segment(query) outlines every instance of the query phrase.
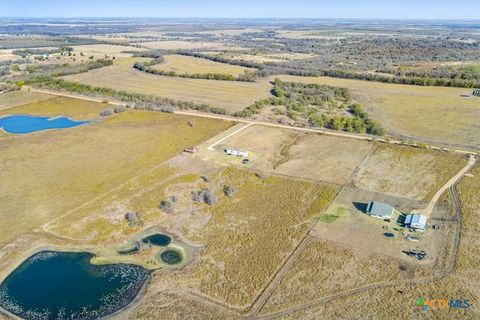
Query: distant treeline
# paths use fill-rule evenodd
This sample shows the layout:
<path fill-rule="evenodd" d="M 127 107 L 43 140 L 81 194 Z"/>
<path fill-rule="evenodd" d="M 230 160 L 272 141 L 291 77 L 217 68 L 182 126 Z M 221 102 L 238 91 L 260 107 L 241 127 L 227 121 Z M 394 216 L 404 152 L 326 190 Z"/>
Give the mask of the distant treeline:
<path fill-rule="evenodd" d="M 215 107 L 207 104 L 200 104 L 192 102 L 175 100 L 167 98 L 137 93 L 133 93 L 125 91 L 102 87 L 96 87 L 79 83 L 67 81 L 47 76 L 37 76 L 25 81 L 25 85 L 30 85 L 36 87 L 65 91 L 86 95 L 100 97 L 109 97 L 117 99 L 124 102 L 134 104 L 136 109 L 155 110 L 173 112 L 172 108 L 196 110 L 203 112 L 208 112 L 218 114 L 227 114 L 224 108 Z"/>
<path fill-rule="evenodd" d="M 337 69 L 323 69 L 314 67 L 310 64 L 302 65 L 301 61 L 297 61 L 295 67 L 284 63 L 266 62 L 260 63 L 237 59 L 233 59 L 218 55 L 207 54 L 186 50 L 172 50 L 166 51 L 153 50 L 139 53 L 139 56 L 145 56 L 159 54 L 159 52 L 172 54 L 176 54 L 190 56 L 207 59 L 212 61 L 245 67 L 258 69 L 257 74 L 262 77 L 285 74 L 290 75 L 311 77 L 324 76 L 337 78 L 354 79 L 379 82 L 423 86 L 435 86 L 472 88 L 480 86 L 480 81 L 471 79 L 422 77 L 414 76 L 402 76 L 375 74 L 365 72 L 353 71 L 348 71 Z"/>
<path fill-rule="evenodd" d="M 305 119 L 308 126 L 315 127 L 322 127 L 335 130 L 340 130 L 358 133 L 366 133 L 376 135 L 384 135 L 384 130 L 381 125 L 370 119 L 368 114 L 359 103 L 351 103 L 351 96 L 349 90 L 345 88 L 314 84 L 306 84 L 294 82 L 285 82 L 275 78 L 274 86 L 272 93 L 276 96 L 259 100 L 242 111 L 232 114 L 238 117 L 251 117 L 256 114 L 259 114 L 265 106 L 286 106 L 286 114 L 291 120 Z M 342 115 L 328 116 L 325 111 L 325 108 L 331 111 L 335 110 L 339 112 L 345 107 L 350 116 L 340 116 Z M 279 109 L 275 109 L 276 115 L 283 115 L 283 111 Z"/>
<path fill-rule="evenodd" d="M 154 59 L 149 62 L 138 62 L 134 63 L 133 67 L 138 70 L 152 74 L 166 76 L 198 79 L 231 81 L 254 82 L 257 76 L 255 71 L 245 70 L 244 74 L 236 76 L 230 74 L 218 73 L 183 73 L 179 74 L 174 71 L 166 71 L 160 70 L 154 67 L 155 65 L 164 62 L 164 57 L 157 54 L 154 54 Z"/>

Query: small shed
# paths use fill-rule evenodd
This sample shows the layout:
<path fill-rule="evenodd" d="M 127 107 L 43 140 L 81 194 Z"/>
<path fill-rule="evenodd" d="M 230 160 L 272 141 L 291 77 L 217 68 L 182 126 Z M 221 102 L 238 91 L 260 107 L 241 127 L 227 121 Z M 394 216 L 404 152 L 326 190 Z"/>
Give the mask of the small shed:
<path fill-rule="evenodd" d="M 473 94 L 475 96 L 480 96 L 480 89 L 474 89 Z"/>
<path fill-rule="evenodd" d="M 419 214 L 408 214 L 405 220 L 405 226 L 414 229 L 421 230 L 425 230 L 427 225 L 427 217 Z"/>
<path fill-rule="evenodd" d="M 367 205 L 367 212 L 370 216 L 382 219 L 391 219 L 393 215 L 394 211 L 393 207 L 387 204 L 379 202 L 373 201 Z"/>
<path fill-rule="evenodd" d="M 227 155 L 233 155 L 235 156 L 247 158 L 249 154 L 249 152 L 247 151 L 231 148 L 225 148 L 224 151 Z"/>

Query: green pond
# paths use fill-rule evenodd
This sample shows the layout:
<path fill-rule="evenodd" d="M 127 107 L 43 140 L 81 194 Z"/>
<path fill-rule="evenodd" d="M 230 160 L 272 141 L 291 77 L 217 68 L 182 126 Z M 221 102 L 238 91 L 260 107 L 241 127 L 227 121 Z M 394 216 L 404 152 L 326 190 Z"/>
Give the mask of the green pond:
<path fill-rule="evenodd" d="M 90 263 L 92 253 L 82 252 L 66 252 L 42 251 L 32 256 L 25 261 L 6 278 L 0 285 L 0 306 L 6 310 L 24 319 L 97 319 L 115 312 L 126 306 L 137 296 L 144 284 L 149 278 L 149 271 L 139 266 L 127 264 L 116 264 L 97 266 Z"/>

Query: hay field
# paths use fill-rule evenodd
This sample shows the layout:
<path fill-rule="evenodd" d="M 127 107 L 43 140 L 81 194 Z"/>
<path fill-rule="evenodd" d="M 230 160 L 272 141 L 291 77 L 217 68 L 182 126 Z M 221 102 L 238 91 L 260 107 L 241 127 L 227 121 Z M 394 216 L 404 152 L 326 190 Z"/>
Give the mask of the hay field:
<path fill-rule="evenodd" d="M 52 95 L 42 93 L 32 92 L 24 90 L 19 90 L 21 91 L 17 91 L 0 94 L 0 111 L 3 110 L 23 105 L 35 102 L 50 99 L 55 97 Z"/>
<path fill-rule="evenodd" d="M 355 98 L 366 106 L 369 113 L 385 127 L 389 133 L 396 135 L 442 145 L 449 145 L 476 149 L 480 148 L 480 125 L 477 120 L 480 116 L 480 98 L 471 96 L 467 98 L 461 97 L 461 94 L 471 94 L 473 89 L 461 88 L 433 87 L 425 87 L 383 83 L 323 77 L 277 76 L 284 80 L 323 84 L 346 87 L 352 90 Z"/>
<path fill-rule="evenodd" d="M 186 74 L 200 73 L 198 74 L 214 73 L 229 74 L 235 76 L 242 74 L 247 70 L 253 71 L 254 69 L 231 65 L 200 58 L 180 55 L 164 55 L 165 62 L 154 66 L 155 69 L 168 72 L 173 71 L 179 74 L 188 73 Z"/>
<path fill-rule="evenodd" d="M 269 96 L 270 84 L 265 80 L 258 81 L 254 83 L 231 81 L 203 80 L 204 79 L 190 79 L 175 77 L 167 77 L 149 74 L 137 70 L 132 67 L 134 62 L 140 59 L 130 58 L 132 59 L 118 59 L 115 65 L 89 71 L 89 72 L 62 77 L 66 80 L 78 82 L 95 86 L 108 87 L 116 89 L 155 95 L 166 97 L 178 100 L 183 100 L 209 104 L 220 107 L 224 107 L 228 112 L 233 112 L 242 110 L 247 106 L 259 99 Z"/>
<path fill-rule="evenodd" d="M 218 161 L 228 162 L 237 160 L 223 154 L 223 147 L 232 147 L 249 151 L 250 166 L 255 169 L 299 178 L 310 179 L 332 183 L 341 184 L 345 183 L 373 146 L 370 142 L 315 134 L 308 134 L 286 129 L 255 125 L 245 129 L 225 140 L 218 147 L 219 152 L 216 156 L 210 151 L 205 154 L 206 157 L 214 157 Z"/>
<path fill-rule="evenodd" d="M 0 200 L 2 204 L 0 233 L 2 242 L 21 233 L 29 231 L 106 192 L 129 179 L 146 171 L 178 153 L 185 147 L 196 144 L 228 128 L 232 124 L 224 122 L 197 118 L 195 129 L 187 125 L 190 118 L 170 114 L 136 111 L 128 111 L 98 122 L 70 129 L 39 132 L 25 135 L 8 135 L 0 138 L 2 166 L 0 173 Z M 62 98 L 56 98 L 51 100 L 9 109 L 4 111 L 10 113 L 57 115 L 62 114 L 70 116 L 75 119 L 92 118 L 105 106 L 99 103 Z"/>
<path fill-rule="evenodd" d="M 206 49 L 210 48 L 215 49 L 222 49 L 226 48 L 224 44 L 220 43 L 212 42 L 195 42 L 191 41 L 171 40 L 165 41 L 156 41 L 144 42 L 132 43 L 136 45 L 140 45 L 145 48 L 152 49 L 167 49 L 165 50 L 172 49 Z"/>
<path fill-rule="evenodd" d="M 93 55 L 96 56 L 102 56 L 107 55 L 111 56 L 114 55 L 117 57 L 130 57 L 132 54 L 122 53 L 124 51 L 142 51 L 146 49 L 133 47 L 133 46 L 114 45 L 104 44 L 96 44 L 94 45 L 85 45 L 73 46 L 75 52 L 79 53 L 83 52 L 87 56 Z"/>
<path fill-rule="evenodd" d="M 377 149 L 371 158 L 362 166 L 353 180 L 353 185 L 359 188 L 369 191 L 384 193 L 395 196 L 417 200 L 424 200 L 428 201 L 437 191 L 442 186 L 465 166 L 467 159 L 465 156 L 426 149 L 418 149 L 410 147 L 386 145 L 382 144 Z"/>

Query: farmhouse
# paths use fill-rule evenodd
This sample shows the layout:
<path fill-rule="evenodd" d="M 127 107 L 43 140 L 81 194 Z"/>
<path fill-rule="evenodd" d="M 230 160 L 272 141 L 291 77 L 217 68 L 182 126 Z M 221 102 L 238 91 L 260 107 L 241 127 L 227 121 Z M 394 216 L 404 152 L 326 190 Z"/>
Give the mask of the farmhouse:
<path fill-rule="evenodd" d="M 369 203 L 366 211 L 370 216 L 382 219 L 391 219 L 393 215 L 394 211 L 393 207 L 387 204 L 379 202 L 373 201 Z"/>
<path fill-rule="evenodd" d="M 405 220 L 405 226 L 415 229 L 421 230 L 425 230 L 426 229 L 427 221 L 427 217 L 424 216 L 419 214 L 408 214 Z"/>
<path fill-rule="evenodd" d="M 249 154 L 248 151 L 245 151 L 237 149 L 229 148 L 225 148 L 224 151 L 227 155 L 235 155 L 235 156 L 247 158 Z"/>

